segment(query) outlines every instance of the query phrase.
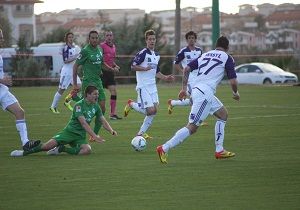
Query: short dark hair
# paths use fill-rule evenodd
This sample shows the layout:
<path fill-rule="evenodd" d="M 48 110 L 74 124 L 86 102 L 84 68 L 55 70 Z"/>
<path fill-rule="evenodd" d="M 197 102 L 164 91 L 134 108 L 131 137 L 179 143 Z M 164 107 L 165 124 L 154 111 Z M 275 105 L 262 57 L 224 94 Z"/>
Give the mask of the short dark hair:
<path fill-rule="evenodd" d="M 98 90 L 96 86 L 90 85 L 86 87 L 85 92 L 85 96 L 87 96 L 87 94 L 91 94 L 93 91 Z"/>
<path fill-rule="evenodd" d="M 216 47 L 220 47 L 226 50 L 228 50 L 229 46 L 229 41 L 227 37 L 226 36 L 222 36 L 218 38 L 216 42 Z"/>
<path fill-rule="evenodd" d="M 145 41 L 148 37 L 148 36 L 152 35 L 156 35 L 155 31 L 151 29 L 149 31 L 148 29 L 145 33 Z"/>
<path fill-rule="evenodd" d="M 66 32 L 68 33 L 65 33 L 64 37 L 64 41 L 67 42 L 67 39 L 69 35 L 73 35 L 73 36 L 75 35 L 71 32 Z"/>
<path fill-rule="evenodd" d="M 197 35 L 194 31 L 190 31 L 186 33 L 185 36 L 186 40 L 187 40 L 189 36 L 194 36 L 195 38 L 196 39 L 197 39 Z"/>
<path fill-rule="evenodd" d="M 93 30 L 89 32 L 89 39 L 91 35 L 91 34 L 95 34 L 99 35 L 97 31 Z"/>

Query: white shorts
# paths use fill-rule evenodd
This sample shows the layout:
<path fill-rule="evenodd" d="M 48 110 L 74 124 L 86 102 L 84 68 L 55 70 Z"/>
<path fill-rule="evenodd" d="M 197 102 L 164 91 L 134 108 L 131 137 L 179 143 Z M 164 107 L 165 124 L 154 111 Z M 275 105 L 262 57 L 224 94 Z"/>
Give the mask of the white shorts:
<path fill-rule="evenodd" d="M 158 104 L 159 102 L 158 96 L 158 92 L 157 91 L 153 92 L 152 93 L 145 88 L 137 88 L 138 97 L 137 100 L 138 104 L 140 104 L 141 108 L 155 107 L 154 106 L 154 104 Z"/>
<path fill-rule="evenodd" d="M 214 95 L 212 91 L 208 91 L 202 90 L 198 88 L 193 88 L 192 93 L 192 105 L 191 110 L 189 116 L 189 123 L 194 124 L 198 126 L 202 123 L 201 122 L 205 120 L 210 113 L 212 115 L 223 106 L 222 102 Z"/>
<path fill-rule="evenodd" d="M 62 89 L 67 89 L 71 83 L 73 86 L 73 76 L 71 75 L 61 75 L 59 84 L 59 88 Z M 77 84 L 81 84 L 81 81 L 79 77 L 77 75 Z"/>
<path fill-rule="evenodd" d="M 6 110 L 7 107 L 15 103 L 18 103 L 18 101 L 15 96 L 11 93 L 10 93 L 8 89 L 5 89 L 0 87 L 0 104 L 3 110 Z"/>

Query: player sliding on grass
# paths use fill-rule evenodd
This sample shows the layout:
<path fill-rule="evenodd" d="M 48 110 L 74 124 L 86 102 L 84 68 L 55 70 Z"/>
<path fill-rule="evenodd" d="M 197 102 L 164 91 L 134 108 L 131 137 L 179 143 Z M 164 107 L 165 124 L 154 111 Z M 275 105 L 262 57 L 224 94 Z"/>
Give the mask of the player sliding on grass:
<path fill-rule="evenodd" d="M 31 149 L 26 151 L 20 150 L 16 150 L 11 153 L 11 156 L 24 156 L 42 151 L 48 151 L 47 154 L 51 155 L 55 155 L 64 152 L 75 155 L 86 155 L 91 153 L 91 147 L 88 143 L 86 139 L 86 132 L 91 136 L 93 140 L 99 143 L 103 143 L 105 140 L 101 137 L 95 134 L 89 125 L 93 118 L 95 117 L 100 120 L 104 128 L 108 131 L 113 135 L 117 135 L 117 132 L 113 130 L 102 114 L 102 112 L 97 102 L 98 102 L 99 93 L 96 87 L 92 86 L 88 86 L 85 90 L 85 98 L 77 102 L 74 107 L 70 121 L 64 129 L 53 137 L 48 142 L 39 145 Z M 67 143 L 70 147 L 65 146 Z"/>
<path fill-rule="evenodd" d="M 217 86 L 223 78 L 225 73 L 227 74 L 233 93 L 233 100 L 240 100 L 237 85 L 236 75 L 234 67 L 235 65 L 233 58 L 226 53 L 229 47 L 229 42 L 227 38 L 222 36 L 216 41 L 216 49 L 203 54 L 201 57 L 188 64 L 184 71 L 182 86 L 182 90 L 180 91 L 179 96 L 182 99 L 186 97 L 187 83 L 190 71 L 197 71 L 197 75 L 191 95 L 193 102 L 189 116 L 189 121 L 187 125 L 176 132 L 172 138 L 164 144 L 157 147 L 157 152 L 162 163 L 167 163 L 167 154 L 170 150 L 183 142 L 189 136 L 196 132 L 201 122 L 206 119 L 209 114 L 213 114 L 217 119 L 215 126 L 215 156 L 217 159 L 235 157 L 235 153 L 227 151 L 223 148 L 224 134 L 225 125 L 227 120 L 228 114 L 226 109 L 217 97 L 214 95 L 216 91 Z"/>
<path fill-rule="evenodd" d="M 155 31 L 149 30 L 145 32 L 146 47 L 139 52 L 138 52 L 133 61 L 131 67 L 132 70 L 136 71 L 136 78 L 137 82 L 136 89 L 138 96 L 138 101 L 134 102 L 133 100 L 129 99 L 124 109 L 124 115 L 126 118 L 131 109 L 133 109 L 136 111 L 145 115 L 144 121 L 137 134 L 142 136 L 146 139 L 150 139 L 151 137 L 145 133 L 151 125 L 155 115 L 156 115 L 158 103 L 159 103 L 158 95 L 156 83 L 156 77 L 163 80 L 168 81 L 174 81 L 174 75 L 165 75 L 161 73 L 158 64 L 160 59 L 160 55 L 154 51 L 156 39 Z"/>

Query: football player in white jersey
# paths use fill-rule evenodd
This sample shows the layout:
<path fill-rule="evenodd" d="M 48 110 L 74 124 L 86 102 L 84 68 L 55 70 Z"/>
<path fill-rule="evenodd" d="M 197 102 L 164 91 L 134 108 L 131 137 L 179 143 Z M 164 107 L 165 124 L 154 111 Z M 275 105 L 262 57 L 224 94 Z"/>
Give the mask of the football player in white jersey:
<path fill-rule="evenodd" d="M 228 115 L 227 110 L 221 102 L 215 95 L 217 86 L 223 78 L 226 72 L 233 94 L 233 99 L 238 101 L 240 98 L 238 91 L 235 69 L 234 70 L 235 65 L 234 60 L 231 56 L 226 53 L 229 47 L 229 41 L 225 36 L 221 36 L 216 43 L 216 49 L 203 54 L 201 57 L 188 64 L 184 71 L 182 86 L 182 89 L 179 94 L 180 98 L 186 98 L 187 82 L 190 71 L 197 71 L 197 75 L 191 95 L 193 102 L 189 116 L 189 121 L 187 125 L 176 132 L 172 138 L 164 144 L 157 147 L 157 152 L 162 163 L 167 163 L 167 154 L 169 150 L 175 147 L 184 141 L 189 136 L 196 132 L 201 122 L 206 119 L 209 114 L 213 114 L 217 119 L 215 126 L 215 159 L 229 158 L 235 156 L 235 153 L 227 151 L 223 148 L 224 136 L 224 130 Z"/>
<path fill-rule="evenodd" d="M 193 60 L 196 59 L 201 56 L 202 52 L 201 48 L 196 46 L 197 36 L 196 32 L 190 31 L 185 34 L 185 37 L 187 42 L 187 46 L 179 50 L 177 54 L 175 59 L 174 64 L 175 69 L 179 72 L 183 72 L 184 69 L 187 65 L 189 63 Z M 169 99 L 168 102 L 168 110 L 169 114 L 171 114 L 174 106 L 186 106 L 190 105 L 190 100 L 188 97 L 187 99 L 181 100 L 177 100 Z M 192 71 L 189 76 L 188 83 L 188 93 L 190 96 L 191 90 L 191 85 L 195 77 L 195 75 L 194 75 L 196 71 Z"/>
<path fill-rule="evenodd" d="M 15 96 L 10 92 L 8 87 L 6 86 L 10 86 L 12 85 L 12 81 L 11 77 L 8 77 L 4 75 L 3 62 L 2 56 L 0 54 L 0 105 L 4 111 L 5 110 L 6 110 L 15 116 L 16 122 L 16 126 L 18 133 L 19 133 L 21 142 L 22 142 L 23 150 L 28 150 L 40 144 L 39 140 L 36 141 L 28 139 L 27 127 L 25 119 L 25 115 L 24 110 L 23 110 Z M 0 29 L 0 48 L 4 40 L 2 29 Z"/>
<path fill-rule="evenodd" d="M 187 46 L 181 49 L 177 54 L 174 62 L 174 66 L 178 72 L 183 72 L 184 69 L 187 65 L 189 63 L 193 60 L 199 58 L 202 54 L 202 52 L 201 48 L 196 46 L 197 36 L 197 35 L 194 31 L 190 31 L 185 34 L 185 37 L 187 42 Z M 174 106 L 190 106 L 191 104 L 190 98 L 186 98 L 186 99 L 179 100 L 171 99 L 168 100 L 168 114 L 172 114 Z M 197 76 L 197 72 L 195 71 L 191 71 L 188 79 L 187 90 L 187 95 L 190 96 L 193 84 L 193 82 Z M 202 121 L 201 126 L 207 125 L 207 123 Z"/>
<path fill-rule="evenodd" d="M 146 115 L 143 123 L 140 129 L 137 134 L 142 136 L 147 139 L 152 138 L 145 133 L 151 125 L 155 115 L 157 111 L 157 107 L 159 102 L 158 94 L 156 84 L 156 77 L 163 80 L 168 81 L 174 81 L 174 75 L 165 75 L 160 72 L 159 64 L 160 56 L 157 52 L 154 51 L 156 40 L 156 35 L 154 30 L 149 30 L 145 32 L 146 47 L 137 53 L 133 61 L 131 66 L 132 70 L 136 71 L 136 78 L 137 82 L 136 89 L 138 95 L 137 102 L 132 101 L 134 100 L 129 99 L 124 109 L 124 115 L 126 118 L 131 109 L 133 109 L 138 112 Z"/>
<path fill-rule="evenodd" d="M 59 87 L 57 91 L 54 96 L 50 109 L 53 113 L 58 114 L 59 114 L 59 112 L 57 108 L 58 103 L 65 90 L 69 87 L 70 84 L 73 84 L 73 66 L 80 52 L 80 49 L 73 44 L 74 36 L 73 32 L 69 32 L 65 34 L 65 44 L 62 49 L 62 53 L 64 64 L 61 70 L 60 77 Z M 70 94 L 66 97 L 66 102 L 65 100 L 64 104 L 67 108 L 71 110 L 73 109 L 71 105 L 70 104 L 71 98 L 76 96 L 77 92 L 75 92 L 72 90 Z M 81 80 L 77 75 L 77 84 L 81 84 Z"/>

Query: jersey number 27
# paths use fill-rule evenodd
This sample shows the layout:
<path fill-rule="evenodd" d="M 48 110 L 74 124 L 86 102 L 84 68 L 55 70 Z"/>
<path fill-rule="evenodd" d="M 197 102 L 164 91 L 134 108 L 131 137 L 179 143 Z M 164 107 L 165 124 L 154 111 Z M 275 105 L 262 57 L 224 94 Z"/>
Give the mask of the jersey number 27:
<path fill-rule="evenodd" d="M 215 67 L 223 63 L 223 62 L 215 58 L 204 58 L 201 62 L 201 64 L 198 69 L 199 69 L 198 72 L 197 76 L 201 75 L 202 74 L 206 75 Z"/>

